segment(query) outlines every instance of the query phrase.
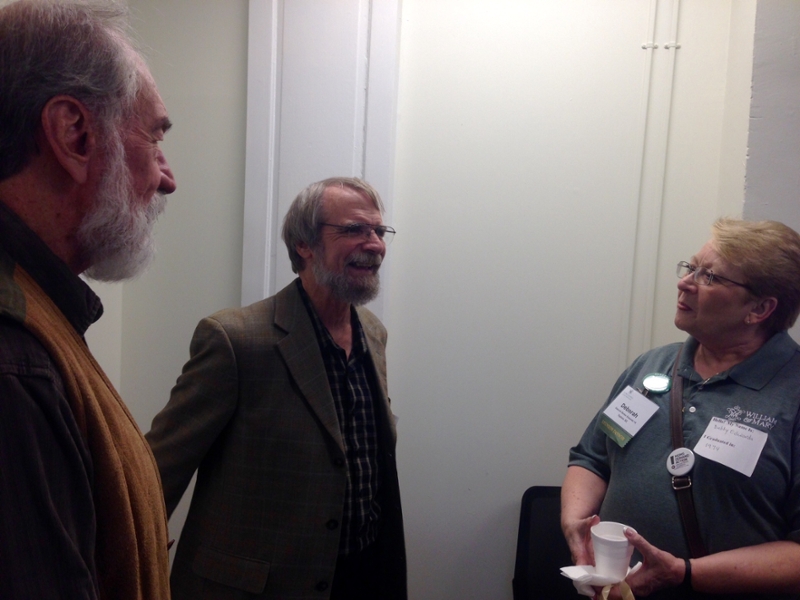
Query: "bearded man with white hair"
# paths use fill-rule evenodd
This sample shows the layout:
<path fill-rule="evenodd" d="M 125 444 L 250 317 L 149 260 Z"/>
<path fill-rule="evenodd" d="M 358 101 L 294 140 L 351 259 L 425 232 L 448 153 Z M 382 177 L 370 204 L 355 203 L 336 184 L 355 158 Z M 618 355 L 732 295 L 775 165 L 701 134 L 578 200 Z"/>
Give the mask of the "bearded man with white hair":
<path fill-rule="evenodd" d="M 171 125 L 153 78 L 129 37 L 125 9 L 109 2 L 81 0 L 19 0 L 0 9 L 0 355 L 0 598 L 111 598 L 123 600 L 169 598 L 166 516 L 155 459 L 132 417 L 86 346 L 83 333 L 102 313 L 101 301 L 79 277 L 82 273 L 99 280 L 116 281 L 137 275 L 153 256 L 152 226 L 176 183 L 158 144 Z"/>

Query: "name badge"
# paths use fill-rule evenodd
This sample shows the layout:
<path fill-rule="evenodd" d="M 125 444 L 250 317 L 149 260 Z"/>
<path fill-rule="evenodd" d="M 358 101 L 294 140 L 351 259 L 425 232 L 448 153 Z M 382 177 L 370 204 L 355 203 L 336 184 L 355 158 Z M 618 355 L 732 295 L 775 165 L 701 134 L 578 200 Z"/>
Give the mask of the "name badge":
<path fill-rule="evenodd" d="M 716 417 L 713 417 L 693 451 L 699 455 L 729 467 L 749 477 L 752 475 L 761 453 L 768 438 L 768 434 L 745 425 Z"/>
<path fill-rule="evenodd" d="M 629 385 L 615 398 L 603 412 L 600 422 L 600 429 L 622 448 L 639 432 L 644 425 L 658 410 L 658 406 L 639 392 L 635 390 Z"/>

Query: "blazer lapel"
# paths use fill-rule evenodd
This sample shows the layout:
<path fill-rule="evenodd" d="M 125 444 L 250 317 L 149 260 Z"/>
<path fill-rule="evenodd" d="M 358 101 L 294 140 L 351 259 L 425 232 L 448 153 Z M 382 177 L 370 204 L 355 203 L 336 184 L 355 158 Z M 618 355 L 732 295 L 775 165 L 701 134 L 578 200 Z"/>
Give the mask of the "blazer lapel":
<path fill-rule="evenodd" d="M 397 436 L 395 418 L 390 406 L 387 388 L 387 380 L 385 350 L 384 346 L 374 329 L 370 324 L 368 319 L 364 318 L 360 308 L 357 309 L 364 332 L 371 360 L 375 373 L 378 386 L 378 397 L 374 400 L 381 405 L 377 409 L 375 414 L 380 416 L 386 420 L 393 443 L 395 445 Z"/>
<path fill-rule="evenodd" d="M 295 283 L 293 282 L 276 295 L 275 318 L 275 325 L 288 333 L 277 345 L 291 375 L 310 407 L 324 428 L 344 454 L 344 446 L 335 406 L 313 325 Z"/>

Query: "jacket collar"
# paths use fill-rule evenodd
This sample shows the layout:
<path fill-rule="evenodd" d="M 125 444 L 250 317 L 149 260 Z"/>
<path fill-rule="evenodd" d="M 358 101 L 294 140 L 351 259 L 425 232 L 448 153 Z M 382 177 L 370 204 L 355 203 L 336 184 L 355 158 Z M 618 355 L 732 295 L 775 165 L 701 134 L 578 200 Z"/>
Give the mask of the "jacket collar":
<path fill-rule="evenodd" d="M 293 379 L 323 427 L 335 442 L 344 455 L 345 450 L 333 397 L 331 393 L 324 364 L 312 322 L 305 307 L 298 288 L 301 282 L 297 279 L 275 295 L 275 325 L 286 332 L 286 336 L 278 342 L 277 346 Z"/>
<path fill-rule="evenodd" d="M 36 282 L 58 307 L 79 335 L 83 336 L 90 325 L 102 315 L 103 309 L 100 299 L 83 280 L 72 272 L 24 222 L 4 204 L 0 202 L 0 290 L 3 313 L 18 319 L 24 318 L 24 304 L 20 305 L 18 300 L 19 294 L 13 281 L 13 272 L 16 265 L 22 267 Z"/>

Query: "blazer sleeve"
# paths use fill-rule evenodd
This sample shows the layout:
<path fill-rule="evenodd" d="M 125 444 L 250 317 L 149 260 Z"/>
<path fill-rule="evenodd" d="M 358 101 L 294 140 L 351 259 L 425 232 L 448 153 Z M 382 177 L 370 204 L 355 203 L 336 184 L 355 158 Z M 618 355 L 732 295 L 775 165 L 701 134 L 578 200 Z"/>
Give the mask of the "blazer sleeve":
<path fill-rule="evenodd" d="M 161 412 L 154 418 L 151 429 L 145 436 L 155 456 L 161 476 L 168 515 L 172 514 L 194 473 L 235 412 L 238 398 L 238 382 L 236 358 L 228 333 L 214 317 L 202 319 L 196 328 L 190 347 L 190 358 L 172 390 L 169 402 Z"/>

